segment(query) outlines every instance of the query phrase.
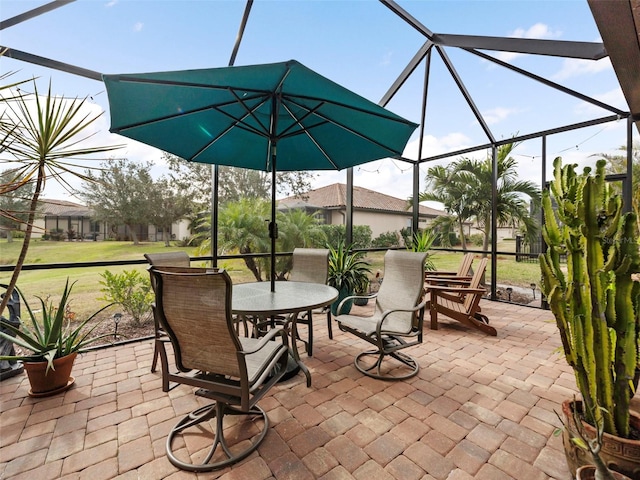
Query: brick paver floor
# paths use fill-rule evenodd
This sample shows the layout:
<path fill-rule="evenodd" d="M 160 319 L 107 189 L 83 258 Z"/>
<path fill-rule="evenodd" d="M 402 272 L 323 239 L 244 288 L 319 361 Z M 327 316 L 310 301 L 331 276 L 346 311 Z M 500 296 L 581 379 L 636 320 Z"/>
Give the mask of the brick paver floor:
<path fill-rule="evenodd" d="M 482 308 L 499 332 L 494 338 L 443 319 L 437 332 L 425 328 L 424 343 L 409 351 L 422 366 L 418 375 L 403 382 L 386 382 L 365 377 L 352 364 L 354 356 L 369 345 L 334 328 L 334 340 L 329 340 L 322 317 L 316 322 L 314 356 L 302 358 L 311 371 L 313 386 L 307 388 L 302 374 L 276 386 L 259 404 L 268 412 L 272 425 L 261 447 L 238 465 L 218 471 L 200 475 L 179 471 L 168 462 L 165 452 L 166 434 L 178 419 L 197 405 L 192 389 L 182 385 L 168 393 L 162 392 L 159 373 L 150 373 L 152 342 L 145 341 L 94 351 L 79 356 L 73 370 L 75 385 L 62 395 L 35 399 L 28 396 L 28 382 L 24 374 L 0 382 L 0 479 L 175 479 L 188 478 L 253 479 L 399 479 L 516 479 L 520 480 L 569 479 L 560 436 L 553 435 L 559 422 L 554 411 L 560 411 L 560 403 L 575 393 L 574 375 L 557 352 L 559 341 L 550 311 L 483 300 Z"/>

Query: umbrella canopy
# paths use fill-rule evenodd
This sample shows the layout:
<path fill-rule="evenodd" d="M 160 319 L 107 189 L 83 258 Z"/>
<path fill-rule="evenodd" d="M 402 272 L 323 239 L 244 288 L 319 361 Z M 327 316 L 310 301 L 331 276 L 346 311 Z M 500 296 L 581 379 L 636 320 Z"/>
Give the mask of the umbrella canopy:
<path fill-rule="evenodd" d="M 399 156 L 417 125 L 391 112 L 309 69 L 295 60 L 280 63 L 195 70 L 103 76 L 108 95 L 111 119 L 111 131 L 169 152 L 189 161 L 247 168 L 272 172 L 272 222 L 270 230 L 272 239 L 272 287 L 275 274 L 275 171 L 339 170 L 382 158 Z"/>

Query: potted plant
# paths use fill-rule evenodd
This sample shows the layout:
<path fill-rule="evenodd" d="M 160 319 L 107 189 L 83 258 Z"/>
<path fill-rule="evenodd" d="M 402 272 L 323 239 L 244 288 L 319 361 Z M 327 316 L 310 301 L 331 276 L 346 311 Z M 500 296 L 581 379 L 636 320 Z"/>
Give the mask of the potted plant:
<path fill-rule="evenodd" d="M 37 318 L 36 313 L 29 305 L 21 291 L 16 287 L 30 321 L 18 327 L 1 317 L 0 325 L 10 333 L 0 332 L 0 336 L 24 350 L 23 354 L 0 356 L 0 360 L 23 361 L 31 386 L 30 396 L 44 396 L 56 394 L 67 389 L 73 382 L 70 372 L 78 352 L 92 343 L 108 335 L 90 336 L 99 324 L 99 321 L 89 327 L 88 324 L 100 313 L 113 304 L 106 305 L 82 321 L 72 323 L 69 297 L 74 283 L 70 285 L 68 278 L 58 305 L 39 297 L 41 318 Z"/>
<path fill-rule="evenodd" d="M 555 317 L 566 360 L 573 369 L 581 398 L 579 402 L 568 400 L 562 405 L 566 420 L 565 449 L 570 469 L 574 471 L 581 465 L 592 462 L 570 438 L 579 436 L 575 430 L 583 426 L 592 439 L 597 433 L 597 425 L 603 425 L 603 447 L 600 453 L 606 464 L 616 465 L 615 469 L 632 478 L 640 478 L 634 471 L 640 470 L 640 441 L 630 439 L 633 425 L 629 404 L 634 392 L 633 382 L 638 364 L 638 352 L 640 305 L 640 284 L 632 278 L 640 269 L 640 257 L 635 235 L 637 222 L 635 213 L 622 213 L 622 199 L 605 180 L 605 160 L 597 161 L 595 175 L 587 166 L 581 175 L 576 173 L 576 165 L 563 166 L 560 157 L 554 160 L 554 179 L 543 195 L 544 226 L 542 232 L 548 249 L 540 258 L 542 281 L 541 289 Z M 572 420 L 579 417 L 583 423 L 579 426 Z M 636 456 L 622 457 L 633 452 Z"/>
<path fill-rule="evenodd" d="M 344 242 L 340 241 L 335 249 L 329 245 L 328 285 L 332 286 L 338 290 L 339 295 L 335 302 L 331 305 L 331 312 L 334 316 L 338 315 L 337 308 L 340 302 L 348 296 L 352 296 L 358 291 L 363 291 L 369 283 L 368 275 L 371 272 L 369 263 L 364 260 L 364 252 L 360 251 L 356 252 L 351 252 L 351 247 L 346 247 Z M 340 314 L 346 314 L 350 312 L 353 302 L 348 300 L 342 307 Z"/>
<path fill-rule="evenodd" d="M 558 416 L 563 425 L 566 432 L 571 432 L 570 441 L 579 448 L 588 453 L 592 461 L 592 464 L 582 465 L 576 471 L 575 476 L 577 480 L 630 480 L 627 476 L 609 469 L 600 454 L 603 444 L 603 437 L 604 433 L 602 423 L 595 424 L 595 435 L 587 433 L 579 410 L 574 408 L 569 414 L 571 417 L 571 423 L 574 427 L 569 429 L 565 419 L 559 415 Z M 564 430 L 558 428 L 554 433 L 555 436 Z M 592 413 L 588 415 L 591 418 L 595 417 Z M 578 401 L 574 399 L 574 404 Z"/>

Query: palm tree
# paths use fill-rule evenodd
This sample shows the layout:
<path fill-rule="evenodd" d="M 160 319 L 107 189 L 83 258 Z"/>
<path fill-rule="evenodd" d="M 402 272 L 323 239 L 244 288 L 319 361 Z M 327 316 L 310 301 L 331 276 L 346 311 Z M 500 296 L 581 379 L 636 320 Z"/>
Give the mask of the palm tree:
<path fill-rule="evenodd" d="M 530 181 L 518 180 L 517 161 L 509 156 L 517 144 L 509 143 L 500 146 L 497 150 L 497 224 L 502 226 L 509 225 L 521 225 L 525 232 L 526 237 L 530 239 L 534 238 L 538 231 L 538 226 L 535 220 L 530 216 L 529 200 L 536 209 L 540 206 L 541 198 L 540 188 Z M 490 157 L 483 161 L 464 158 L 454 164 L 460 182 L 467 185 L 470 196 L 469 208 L 482 231 L 484 236 L 483 249 L 487 251 L 490 238 L 492 211 L 492 181 L 493 173 L 492 160 Z"/>
<path fill-rule="evenodd" d="M 461 240 L 462 249 L 466 251 L 466 238 L 464 232 L 464 224 L 472 218 L 473 213 L 470 209 L 470 192 L 466 184 L 459 181 L 455 168 L 451 168 L 456 164 L 452 164 L 447 167 L 439 166 L 432 167 L 428 169 L 426 177 L 426 190 L 419 195 L 419 202 L 429 201 L 433 201 L 442 203 L 446 212 L 449 214 L 446 221 L 442 220 L 438 221 L 438 227 L 440 231 L 440 238 L 447 239 L 454 226 L 456 226 Z"/>
<path fill-rule="evenodd" d="M 1 152 L 11 158 L 3 161 L 18 163 L 11 181 L 0 186 L 0 194 L 13 192 L 28 184 L 36 184 L 30 199 L 29 211 L 23 244 L 0 308 L 0 315 L 4 310 L 16 284 L 28 251 L 39 199 L 47 180 L 53 178 L 69 188 L 69 184 L 64 178 L 68 173 L 87 181 L 87 176 L 74 170 L 75 165 L 67 161 L 70 159 L 116 149 L 121 146 L 79 147 L 77 146 L 92 135 L 80 135 L 103 114 L 96 115 L 85 113 L 83 109 L 86 99 L 75 99 L 70 101 L 52 95 L 50 83 L 48 93 L 42 100 L 38 93 L 37 86 L 34 79 L 34 93 L 7 97 L 0 95 L 0 102 L 6 108 L 0 123 Z M 35 108 L 29 101 L 35 98 Z"/>
<path fill-rule="evenodd" d="M 466 249 L 463 227 L 464 223 L 474 218 L 484 234 L 483 249 L 487 251 L 490 237 L 492 210 L 492 180 L 493 176 L 492 161 L 490 157 L 481 161 L 463 157 L 445 167 L 439 166 L 430 168 L 427 173 L 427 190 L 420 194 L 420 201 L 428 200 L 441 202 L 446 210 L 455 220 L 461 236 L 463 249 Z M 538 208 L 541 196 L 540 190 L 533 182 L 518 180 L 517 163 L 510 155 L 517 144 L 509 143 L 499 147 L 497 153 L 497 221 L 499 225 L 521 225 L 530 239 L 537 233 L 538 226 L 530 215 L 529 202 Z M 452 225 L 453 221 L 442 221 L 440 226 Z"/>

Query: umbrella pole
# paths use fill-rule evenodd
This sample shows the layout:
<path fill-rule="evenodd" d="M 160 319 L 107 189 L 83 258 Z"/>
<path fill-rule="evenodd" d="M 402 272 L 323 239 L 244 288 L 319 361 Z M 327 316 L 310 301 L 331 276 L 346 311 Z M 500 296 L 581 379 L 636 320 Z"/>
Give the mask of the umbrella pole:
<path fill-rule="evenodd" d="M 278 234 L 278 230 L 276 220 L 276 147 L 274 142 L 272 149 L 272 175 L 271 198 L 271 221 L 269 231 L 271 239 L 271 292 L 275 292 L 276 262 L 276 241 Z"/>

